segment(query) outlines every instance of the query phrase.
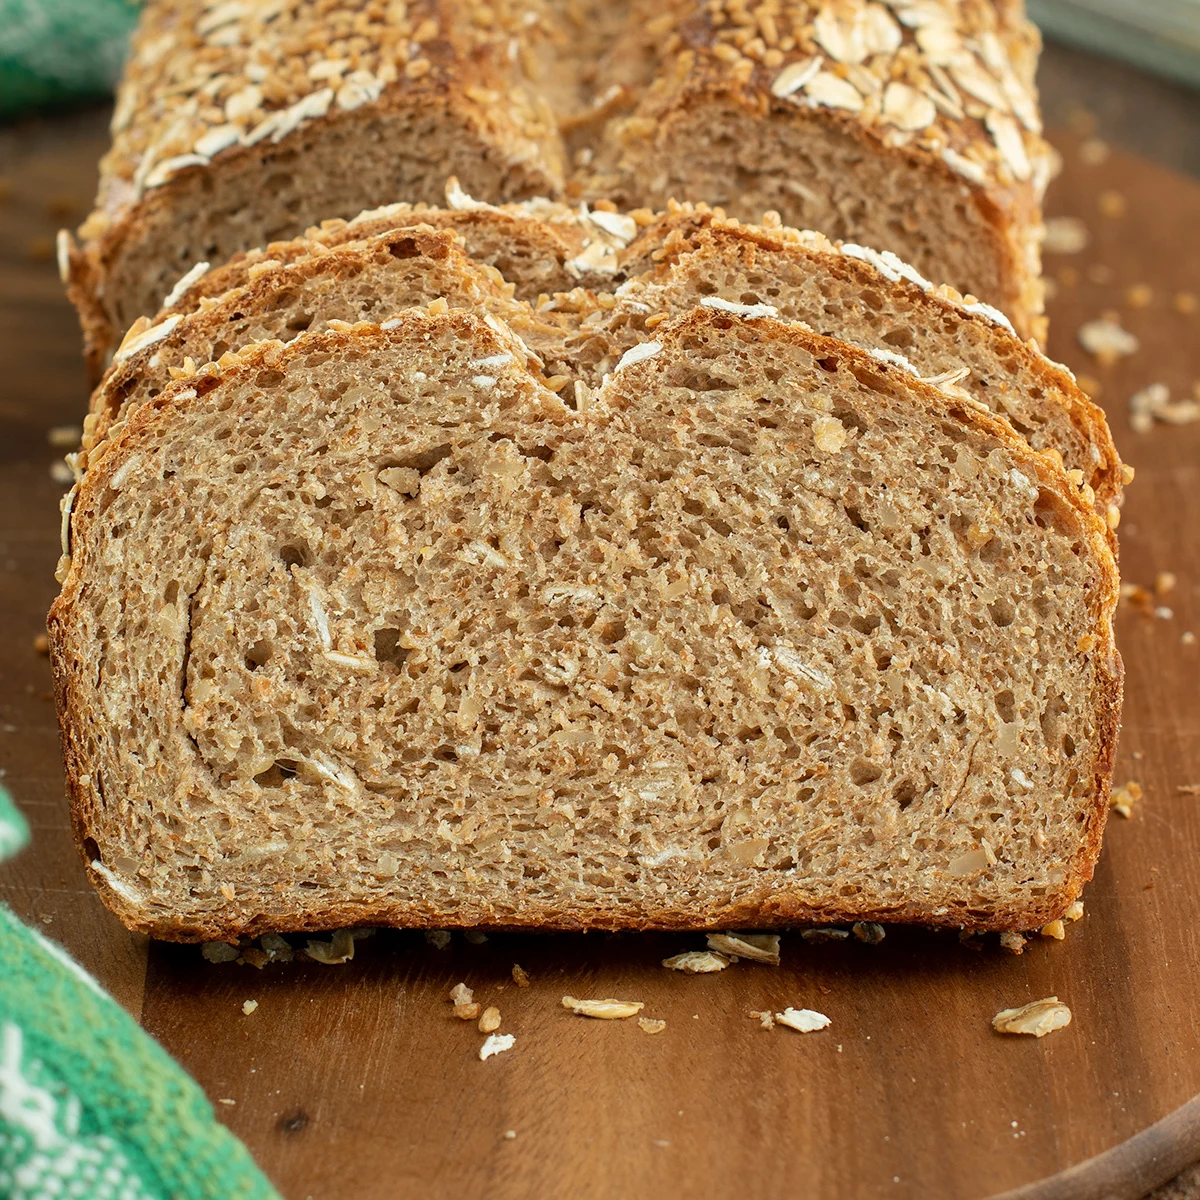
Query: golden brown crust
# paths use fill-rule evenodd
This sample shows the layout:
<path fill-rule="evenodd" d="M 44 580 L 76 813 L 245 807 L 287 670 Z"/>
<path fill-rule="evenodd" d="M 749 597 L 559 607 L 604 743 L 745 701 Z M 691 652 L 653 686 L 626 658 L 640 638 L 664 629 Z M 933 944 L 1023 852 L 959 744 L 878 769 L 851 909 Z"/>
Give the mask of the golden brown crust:
<path fill-rule="evenodd" d="M 1097 746 L 1082 840 L 1061 886 L 1048 894 L 1032 896 L 1020 910 L 993 911 L 967 905 L 900 904 L 880 907 L 862 899 L 831 907 L 811 906 L 776 889 L 758 889 L 741 902 L 699 910 L 640 900 L 627 910 L 615 907 L 577 912 L 542 908 L 526 912 L 517 922 L 485 906 L 459 913 L 450 924 L 551 929 L 768 927 L 860 919 L 983 929 L 1030 929 L 1061 915 L 1093 872 L 1103 830 L 1121 697 L 1122 669 L 1113 638 L 1113 619 L 1118 597 L 1117 573 L 1104 526 L 1050 456 L 1036 454 L 1007 424 L 848 345 L 798 326 L 765 320 L 749 336 L 788 340 L 821 360 L 840 359 L 881 394 L 917 399 L 931 410 L 1002 447 L 1043 487 L 1051 491 L 1095 565 L 1095 581 L 1087 596 L 1095 637 Z M 97 845 L 105 836 L 99 796 L 89 773 L 85 730 L 91 665 L 73 636 L 81 589 L 96 586 L 88 578 L 88 526 L 102 518 L 104 489 L 138 450 L 154 444 L 158 425 L 176 420 L 212 388 L 247 377 L 264 366 L 277 367 L 290 356 L 313 347 L 337 349 L 361 338 L 371 343 L 388 336 L 377 326 L 364 324 L 349 330 L 306 334 L 288 346 L 262 342 L 243 351 L 220 372 L 175 384 L 139 410 L 119 433 L 111 451 L 79 485 L 71 523 L 79 535 L 62 592 L 51 609 L 48 625 L 74 827 L 91 878 L 106 902 L 130 928 L 171 940 L 228 940 L 292 928 L 314 930 L 356 925 L 444 926 L 449 922 L 432 907 L 363 905 L 327 906 L 314 913 L 283 905 L 231 920 L 191 920 L 168 913 L 156 917 L 129 903 L 93 863 Z M 663 331 L 665 346 L 705 330 L 741 329 L 736 320 L 718 312 L 698 310 Z M 462 325 L 465 337 L 472 318 L 454 313 L 444 319 Z"/>

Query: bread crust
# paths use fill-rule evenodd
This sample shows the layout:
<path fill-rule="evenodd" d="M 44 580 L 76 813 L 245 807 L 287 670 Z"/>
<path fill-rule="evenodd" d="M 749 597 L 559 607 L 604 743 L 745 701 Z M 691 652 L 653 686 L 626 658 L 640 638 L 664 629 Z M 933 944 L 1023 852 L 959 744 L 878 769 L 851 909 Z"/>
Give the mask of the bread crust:
<path fill-rule="evenodd" d="M 114 444 L 78 486 L 69 520 L 75 543 L 61 594 L 50 611 L 48 626 L 73 825 L 88 873 L 105 902 L 132 929 L 168 940 L 235 940 L 277 930 L 316 930 L 368 924 L 401 927 L 441 927 L 458 924 L 541 929 L 673 929 L 780 926 L 854 920 L 901 921 L 956 928 L 1026 930 L 1061 916 L 1093 872 L 1104 829 L 1121 700 L 1122 667 L 1113 636 L 1113 620 L 1119 592 L 1116 568 L 1103 524 L 1050 456 L 1037 454 L 1005 423 L 848 345 L 798 326 L 767 319 L 748 336 L 787 340 L 817 357 L 841 359 L 880 392 L 913 401 L 1006 449 L 1073 517 L 1080 538 L 1096 567 L 1096 582 L 1088 597 L 1098 668 L 1094 712 L 1097 731 L 1091 794 L 1082 816 L 1082 835 L 1060 886 L 1017 909 L 996 911 L 915 903 L 879 907 L 866 901 L 813 907 L 764 885 L 743 901 L 700 910 L 646 898 L 626 910 L 610 907 L 573 912 L 543 906 L 503 919 L 486 905 L 463 911 L 452 921 L 428 906 L 329 905 L 313 912 L 281 903 L 277 910 L 230 912 L 223 918 L 192 919 L 168 912 L 152 915 L 123 896 L 94 856 L 105 839 L 103 803 L 90 774 L 85 730 L 90 709 L 87 648 L 75 636 L 80 592 L 93 586 L 86 557 L 90 525 L 102 519 L 104 489 L 138 449 L 154 445 L 160 423 L 178 421 L 210 390 L 314 348 L 335 350 L 355 343 L 363 347 L 386 345 L 390 333 L 366 322 L 349 330 L 304 334 L 291 344 L 261 343 L 245 349 L 219 373 L 179 382 L 138 410 L 116 436 Z M 697 310 L 664 330 L 663 343 L 674 343 L 698 332 L 739 328 L 726 314 Z M 480 323 L 466 314 L 452 312 L 436 319 L 419 314 L 411 319 L 442 321 L 467 337 Z"/>

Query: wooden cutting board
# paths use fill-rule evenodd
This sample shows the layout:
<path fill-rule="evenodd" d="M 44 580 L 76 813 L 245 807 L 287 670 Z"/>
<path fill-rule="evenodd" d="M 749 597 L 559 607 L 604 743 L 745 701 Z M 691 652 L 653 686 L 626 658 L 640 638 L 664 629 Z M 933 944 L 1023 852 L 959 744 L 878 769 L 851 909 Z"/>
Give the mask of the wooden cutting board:
<path fill-rule="evenodd" d="M 1061 943 L 1035 937 L 1021 957 L 921 931 L 891 930 L 882 945 L 812 945 L 786 935 L 781 968 L 742 963 L 716 976 L 686 977 L 661 969 L 662 957 L 703 943 L 701 936 L 499 936 L 437 950 L 416 933 L 383 933 L 363 942 L 348 965 L 212 966 L 192 947 L 151 945 L 126 933 L 88 890 L 68 832 L 47 663 L 33 648 L 52 594 L 59 524 L 47 427 L 79 421 L 85 398 L 76 331 L 48 256 L 55 225 L 82 215 L 104 140 L 101 114 L 83 115 L 0 135 L 7 195 L 0 203 L 0 547 L 0 766 L 35 826 L 35 848 L 0 870 L 0 891 L 26 917 L 78 955 L 196 1077 L 289 1200 L 374 1200 L 410 1194 L 461 1198 L 714 1196 L 981 1197 L 1034 1185 L 1026 1196 L 1139 1196 L 1200 1154 L 1200 823 L 1200 796 L 1179 789 L 1200 782 L 1200 649 L 1181 635 L 1200 626 L 1200 424 L 1132 433 L 1125 405 L 1134 389 L 1160 380 L 1180 399 L 1200 376 L 1200 319 L 1176 293 L 1200 293 L 1200 186 L 1122 153 L 1090 166 L 1068 136 L 1050 211 L 1084 218 L 1092 237 L 1084 253 L 1047 259 L 1057 284 L 1050 351 L 1096 380 L 1124 454 L 1138 469 L 1120 532 L 1127 580 L 1150 585 L 1159 571 L 1175 572 L 1170 619 L 1123 610 L 1119 631 L 1129 679 L 1117 779 L 1139 781 L 1147 793 L 1130 820 L 1114 818 L 1083 918 Z M 1072 1026 L 1040 1041 L 992 1034 L 994 1012 L 1054 993 L 1071 1005 Z M 461 980 L 501 1012 L 515 1049 L 481 1063 L 481 1033 L 452 1017 L 447 991 Z M 1109 308 L 1142 340 L 1139 353 L 1104 370 L 1074 342 L 1076 327 Z M 651 1037 L 632 1022 L 585 1021 L 560 1007 L 563 993 L 640 1000 L 667 1028 Z M 749 1010 L 815 1007 L 833 1019 L 821 1034 L 760 1029 Z M 1148 285 L 1148 305 L 1130 306 L 1129 287 Z M 530 987 L 514 986 L 513 963 L 530 972 Z"/>

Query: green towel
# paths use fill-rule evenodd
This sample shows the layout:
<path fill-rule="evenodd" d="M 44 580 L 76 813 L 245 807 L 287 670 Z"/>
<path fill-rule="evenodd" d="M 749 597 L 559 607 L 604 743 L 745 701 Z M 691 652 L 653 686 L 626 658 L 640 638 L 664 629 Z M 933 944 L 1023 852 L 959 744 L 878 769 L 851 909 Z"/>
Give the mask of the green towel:
<path fill-rule="evenodd" d="M 112 90 L 120 73 L 129 36 L 139 11 L 135 0 L 0 0 L 0 116 L 8 116 L 26 109 L 82 97 L 106 94 Z"/>
<path fill-rule="evenodd" d="M 204 1093 L 102 988 L 58 946 L 22 924 L 6 907 L 0 905 L 0 1200 L 278 1200 L 277 1194 L 256 1167 L 242 1143 L 217 1122 Z M 0 859 L 13 854 L 28 841 L 28 827 L 0 788 Z"/>

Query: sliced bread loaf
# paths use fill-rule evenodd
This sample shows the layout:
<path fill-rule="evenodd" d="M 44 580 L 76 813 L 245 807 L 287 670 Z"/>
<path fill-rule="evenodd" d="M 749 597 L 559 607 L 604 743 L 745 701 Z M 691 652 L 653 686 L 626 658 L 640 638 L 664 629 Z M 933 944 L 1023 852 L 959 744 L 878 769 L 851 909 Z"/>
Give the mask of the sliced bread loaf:
<path fill-rule="evenodd" d="M 748 220 L 774 208 L 787 222 L 895 252 L 928 275 L 1002 307 L 1025 337 L 1039 331 L 1038 210 L 1050 163 L 1040 136 L 1033 79 L 1037 40 L 1018 3 L 950 0 L 727 5 L 698 0 L 505 0 L 375 5 L 309 1 L 207 5 L 184 0 L 148 0 L 122 84 L 94 212 L 80 229 L 82 249 L 64 236 L 60 261 L 84 325 L 89 365 L 97 378 L 124 328 L 155 311 L 174 282 L 196 262 L 223 262 L 236 252 L 295 236 L 316 220 L 391 201 L 436 202 L 451 174 L 492 203 L 537 195 L 661 207 L 671 198 L 711 201 Z"/>
<path fill-rule="evenodd" d="M 1025 930 L 1060 915 L 1092 872 L 1104 822 L 1120 692 L 1120 662 L 1111 637 L 1117 578 L 1103 526 L 1051 456 L 1036 453 L 1003 422 L 863 351 L 795 324 L 699 308 L 664 322 L 625 356 L 581 411 L 563 404 L 503 322 L 459 311 L 408 310 L 392 320 L 251 345 L 134 411 L 70 496 L 62 590 L 49 624 L 76 831 L 94 883 L 128 926 L 165 938 L 204 939 L 362 924 L 568 928 L 747 926 L 862 919 Z"/>
<path fill-rule="evenodd" d="M 1102 412 L 1080 392 L 1069 372 L 1015 337 L 1005 317 L 988 305 L 969 303 L 949 287 L 936 288 L 896 257 L 779 226 L 743 226 L 706 206 L 675 206 L 664 214 L 625 214 L 544 204 L 486 207 L 453 188 L 454 208 L 402 207 L 344 222 L 212 270 L 180 292 L 152 323 L 142 319 L 131 329 L 94 398 L 86 427 L 85 454 L 121 414 L 159 392 L 180 369 L 195 367 L 254 340 L 292 337 L 329 319 L 354 321 L 442 297 L 453 307 L 483 307 L 502 317 L 540 355 L 548 375 L 594 390 L 630 347 L 651 339 L 659 322 L 697 306 L 759 306 L 908 367 L 917 375 L 953 385 L 1009 422 L 1037 449 L 1056 452 L 1113 529 L 1119 520 L 1123 471 Z M 576 277 L 591 286 L 538 297 L 543 282 L 573 283 Z M 550 267 L 530 269 L 551 248 Z M 515 281 L 498 274 L 496 264 L 515 271 Z M 392 225 L 420 216 L 423 227 Z M 463 250 L 452 245 L 451 230 L 462 237 Z M 215 299 L 218 280 L 230 289 Z"/>

